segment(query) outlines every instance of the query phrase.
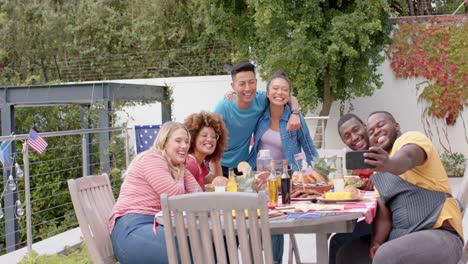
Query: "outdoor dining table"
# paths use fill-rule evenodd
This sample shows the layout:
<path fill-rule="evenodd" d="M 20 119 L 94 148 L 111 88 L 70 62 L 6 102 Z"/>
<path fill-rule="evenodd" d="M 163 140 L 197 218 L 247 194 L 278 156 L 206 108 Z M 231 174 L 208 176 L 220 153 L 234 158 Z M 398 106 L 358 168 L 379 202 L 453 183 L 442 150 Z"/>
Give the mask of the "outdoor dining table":
<path fill-rule="evenodd" d="M 377 202 L 373 192 L 361 192 L 362 200 L 351 202 L 336 203 L 344 206 L 340 209 L 328 210 L 313 210 L 303 213 L 297 213 L 291 215 L 270 220 L 270 226 L 271 234 L 295 234 L 316 233 L 316 245 L 317 263 L 324 264 L 328 264 L 328 239 L 332 233 L 348 233 L 352 232 L 356 224 L 357 220 L 362 219 L 368 223 L 371 223 L 376 213 Z M 156 220 L 159 224 L 163 224 L 162 215 L 157 215 Z M 292 205 L 296 205 L 293 201 Z"/>
<path fill-rule="evenodd" d="M 309 211 L 298 215 L 294 218 L 284 218 L 270 221 L 270 229 L 272 234 L 287 234 L 312 233 L 316 233 L 316 255 L 317 263 L 323 264 L 328 264 L 329 260 L 328 253 L 328 239 L 332 233 L 351 233 L 359 219 L 371 223 L 376 213 L 377 201 L 373 192 L 370 191 L 366 192 L 361 192 L 362 201 L 337 203 L 344 206 L 339 210 L 331 210 Z"/>

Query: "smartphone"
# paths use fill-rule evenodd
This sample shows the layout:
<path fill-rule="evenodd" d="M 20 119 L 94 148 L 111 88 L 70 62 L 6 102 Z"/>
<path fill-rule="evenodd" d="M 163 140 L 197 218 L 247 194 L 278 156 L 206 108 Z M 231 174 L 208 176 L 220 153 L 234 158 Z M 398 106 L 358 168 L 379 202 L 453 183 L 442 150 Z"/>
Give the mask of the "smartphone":
<path fill-rule="evenodd" d="M 365 153 L 372 153 L 372 151 L 368 150 L 359 150 L 357 151 L 352 151 L 346 152 L 346 167 L 348 170 L 357 169 L 367 169 L 365 168 L 371 169 L 375 167 L 364 162 L 364 158 L 365 159 L 363 155 Z"/>

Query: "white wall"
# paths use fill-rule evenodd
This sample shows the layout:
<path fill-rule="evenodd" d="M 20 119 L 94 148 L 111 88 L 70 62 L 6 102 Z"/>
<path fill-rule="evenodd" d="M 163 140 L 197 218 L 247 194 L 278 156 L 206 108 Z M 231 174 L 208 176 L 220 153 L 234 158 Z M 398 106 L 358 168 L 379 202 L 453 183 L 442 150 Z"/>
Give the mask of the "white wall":
<path fill-rule="evenodd" d="M 120 80 L 115 82 L 154 85 L 166 85 L 172 88 L 174 101 L 172 109 L 172 118 L 174 121 L 183 122 L 188 115 L 195 112 L 199 112 L 203 110 L 212 111 L 214 107 L 218 102 L 230 88 L 231 75 L 222 75 L 220 76 L 182 77 L 170 78 L 136 79 L 132 80 Z M 134 125 L 153 124 L 161 124 L 160 103 L 150 105 L 126 108 L 125 111 L 129 114 L 121 113 L 119 116 L 128 121 L 130 126 Z M 265 90 L 265 82 L 258 82 L 258 90 Z"/>
<path fill-rule="evenodd" d="M 370 97 L 358 98 L 351 101 L 354 107 L 354 111 L 351 111 L 366 121 L 367 117 L 371 112 L 379 110 L 384 110 L 392 113 L 401 126 L 402 132 L 414 130 L 424 132 L 423 121 L 421 114 L 424 107 L 418 101 L 418 96 L 421 92 L 416 90 L 416 85 L 425 81 L 421 78 L 404 80 L 396 79 L 387 61 L 378 69 L 382 75 L 383 86 Z M 467 108 L 460 114 L 466 123 L 464 129 L 463 122 L 459 116 L 455 126 L 446 126 L 442 121 L 437 121 L 439 128 L 447 128 L 448 136 L 452 152 L 461 152 L 468 158 L 468 109 Z M 339 101 L 333 104 L 326 132 L 326 140 L 327 148 L 341 148 L 345 147 L 338 136 L 336 125 L 339 118 Z M 431 122 L 433 136 L 431 138 L 440 153 L 444 152 L 442 146 L 439 142 L 436 126 Z M 448 146 L 445 136 L 441 134 L 441 141 L 444 145 Z M 349 107 L 348 103 L 345 107 Z"/>
<path fill-rule="evenodd" d="M 423 122 L 421 117 L 422 107 L 417 101 L 418 92 L 415 85 L 424 81 L 423 79 L 396 80 L 387 61 L 379 68 L 382 75 L 383 87 L 375 92 L 372 97 L 358 98 L 351 101 L 354 107 L 354 112 L 365 121 L 372 111 L 383 110 L 391 112 L 402 127 L 402 131 L 416 130 L 424 132 Z M 173 88 L 173 94 L 174 102 L 172 112 L 173 120 L 182 122 L 189 114 L 203 110 L 212 110 L 216 104 L 230 87 L 231 77 L 228 75 L 218 76 L 186 77 L 128 80 L 118 81 L 123 82 L 142 84 L 167 85 Z M 161 124 L 160 104 L 151 105 L 125 109 L 130 116 L 120 115 L 124 119 L 129 118 L 129 125 L 146 124 Z M 468 157 L 468 145 L 467 141 L 468 133 L 468 109 L 461 114 L 467 123 L 464 129 L 462 121 L 459 117 L 455 126 L 447 127 L 449 141 L 452 151 L 462 153 Z M 339 118 L 339 103 L 333 103 L 326 132 L 326 148 L 344 148 L 345 146 L 341 141 L 337 132 L 336 124 Z M 432 141 L 437 147 L 440 153 L 444 151 L 437 136 L 436 127 L 432 125 L 433 136 Z M 258 85 L 259 90 L 265 90 L 266 84 L 262 80 Z M 443 135 L 441 140 L 444 145 L 448 145 Z"/>

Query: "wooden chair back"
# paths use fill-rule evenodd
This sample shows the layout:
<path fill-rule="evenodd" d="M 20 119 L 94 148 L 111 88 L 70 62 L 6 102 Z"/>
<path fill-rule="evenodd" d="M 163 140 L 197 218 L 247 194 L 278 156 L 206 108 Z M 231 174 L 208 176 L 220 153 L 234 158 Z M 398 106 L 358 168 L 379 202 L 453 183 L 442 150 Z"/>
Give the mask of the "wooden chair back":
<path fill-rule="evenodd" d="M 208 193 L 196 193 L 169 197 L 163 194 L 161 199 L 165 234 L 169 263 L 178 263 L 178 259 L 175 244 L 175 234 L 177 238 L 178 248 L 182 263 L 208 264 L 217 263 L 273 263 L 271 237 L 268 217 L 267 198 L 266 193 L 221 193 L 212 192 Z M 239 249 L 236 241 L 238 237 Z M 259 219 L 256 212 L 260 214 Z"/>
<path fill-rule="evenodd" d="M 94 263 L 116 263 L 112 247 L 108 226 L 108 219 L 115 201 L 109 179 L 107 174 L 96 176 L 85 176 L 81 178 L 68 180 L 68 185 L 75 213 L 83 235 L 84 239 Z"/>

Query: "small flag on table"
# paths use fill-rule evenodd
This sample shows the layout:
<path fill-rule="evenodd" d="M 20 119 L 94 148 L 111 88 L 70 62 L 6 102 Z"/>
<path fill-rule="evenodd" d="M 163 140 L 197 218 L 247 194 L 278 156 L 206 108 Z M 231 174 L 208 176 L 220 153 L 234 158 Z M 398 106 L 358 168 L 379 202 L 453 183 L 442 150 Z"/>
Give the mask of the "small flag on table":
<path fill-rule="evenodd" d="M 34 150 L 39 154 L 40 154 L 46 149 L 48 145 L 46 141 L 34 130 L 31 128 L 30 132 L 28 136 L 27 143 L 29 147 L 30 147 Z"/>

